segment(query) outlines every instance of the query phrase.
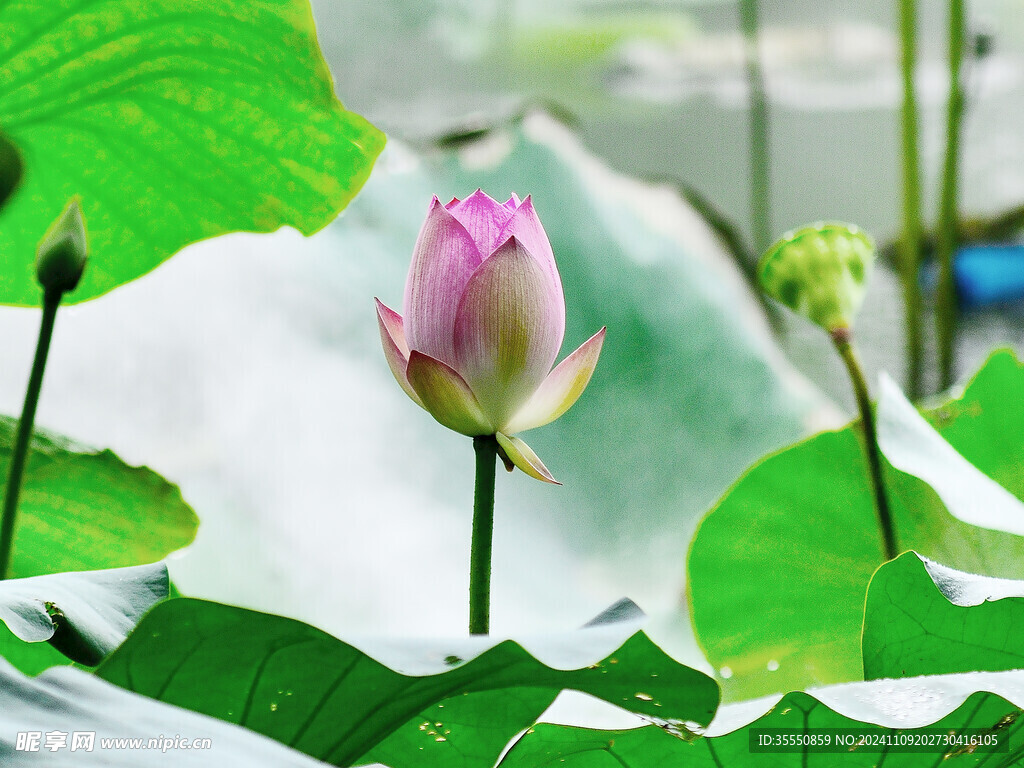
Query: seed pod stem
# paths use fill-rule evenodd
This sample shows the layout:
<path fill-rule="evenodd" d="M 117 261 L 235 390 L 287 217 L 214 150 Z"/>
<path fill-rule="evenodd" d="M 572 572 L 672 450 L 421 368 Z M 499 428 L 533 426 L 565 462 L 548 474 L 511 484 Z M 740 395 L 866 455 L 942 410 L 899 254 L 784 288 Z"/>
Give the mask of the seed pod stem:
<path fill-rule="evenodd" d="M 847 368 L 860 414 L 863 427 L 863 447 L 874 497 L 874 503 L 886 561 L 893 560 L 898 556 L 897 541 L 883 477 L 880 451 L 878 446 L 876 429 L 866 381 L 852 339 L 852 334 L 849 328 L 838 328 L 830 334 L 835 347 Z"/>

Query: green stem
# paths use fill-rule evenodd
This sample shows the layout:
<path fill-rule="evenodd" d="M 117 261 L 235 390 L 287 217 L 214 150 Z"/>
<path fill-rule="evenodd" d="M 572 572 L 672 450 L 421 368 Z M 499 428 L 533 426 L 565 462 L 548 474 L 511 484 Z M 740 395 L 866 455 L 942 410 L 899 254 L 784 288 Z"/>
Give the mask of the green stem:
<path fill-rule="evenodd" d="M 952 385 L 954 377 L 954 360 L 957 312 L 957 300 L 953 275 L 953 261 L 957 244 L 958 226 L 958 173 L 962 117 L 964 106 L 964 96 L 961 79 L 966 21 L 965 0 L 950 0 L 949 33 L 949 95 L 947 109 L 946 143 L 938 224 L 937 255 L 939 266 L 939 278 L 936 301 L 936 326 L 939 355 L 940 387 L 944 389 Z"/>
<path fill-rule="evenodd" d="M 874 495 L 875 507 L 886 560 L 896 559 L 898 552 L 895 532 L 883 479 L 880 453 L 867 385 L 848 329 L 839 329 L 832 333 L 833 342 L 848 371 L 863 426 L 864 450 Z"/>
<path fill-rule="evenodd" d="M 473 438 L 476 461 L 476 470 L 470 570 L 470 609 L 469 632 L 474 635 L 485 635 L 489 633 L 491 564 L 492 557 L 493 517 L 496 460 L 498 453 L 498 444 L 494 436 L 479 436 Z"/>
<path fill-rule="evenodd" d="M 913 401 L 923 394 L 923 365 L 924 355 L 922 305 L 918 276 L 920 271 L 922 230 L 920 163 L 918 144 L 918 111 L 914 78 L 917 54 L 916 30 L 917 16 L 917 0 L 900 0 L 901 70 L 903 97 L 901 117 L 903 191 L 903 230 L 900 242 L 901 264 L 900 274 L 904 298 L 907 368 L 907 391 Z"/>
<path fill-rule="evenodd" d="M 773 242 L 771 218 L 769 133 L 769 111 L 759 49 L 759 17 L 758 0 L 740 0 L 740 18 L 745 47 L 746 74 L 749 94 L 749 156 L 751 179 L 751 226 L 755 252 L 759 257 Z"/>
<path fill-rule="evenodd" d="M 37 345 L 10 465 L 0 529 L 0 580 L 10 577 L 10 565 L 19 494 L 31 436 L 57 310 L 61 301 L 62 291 L 45 291 L 43 301 L 43 313 Z"/>

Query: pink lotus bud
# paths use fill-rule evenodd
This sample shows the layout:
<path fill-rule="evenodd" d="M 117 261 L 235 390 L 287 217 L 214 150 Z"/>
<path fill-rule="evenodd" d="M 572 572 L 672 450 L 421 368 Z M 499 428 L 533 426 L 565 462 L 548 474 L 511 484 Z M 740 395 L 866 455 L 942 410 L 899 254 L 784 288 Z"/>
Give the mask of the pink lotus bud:
<path fill-rule="evenodd" d="M 568 410 L 587 386 L 598 359 L 605 333 L 603 328 L 552 370 L 565 333 L 565 306 L 561 283 L 549 242 L 528 196 L 523 202 L 515 195 L 503 205 L 479 190 L 464 200 L 454 199 L 446 205 L 434 198 L 416 244 L 405 290 L 405 318 L 377 301 L 377 310 L 383 347 L 392 372 L 406 393 L 444 426 L 468 436 L 494 435 L 507 458 L 531 477 L 555 483 L 549 471 L 526 443 L 512 434 L 548 424 Z"/>

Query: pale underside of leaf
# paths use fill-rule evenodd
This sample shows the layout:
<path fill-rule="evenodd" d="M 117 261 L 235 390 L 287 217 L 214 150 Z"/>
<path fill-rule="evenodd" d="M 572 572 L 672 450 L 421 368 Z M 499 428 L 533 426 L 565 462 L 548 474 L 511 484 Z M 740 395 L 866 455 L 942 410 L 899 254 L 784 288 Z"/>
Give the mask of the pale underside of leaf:
<path fill-rule="evenodd" d="M 1024 536 L 1024 504 L 1008 491 L 964 459 L 918 412 L 891 378 L 883 372 L 879 379 L 879 397 L 877 413 L 879 447 L 893 466 L 926 482 L 937 492 L 950 514 L 969 524 Z"/>
<path fill-rule="evenodd" d="M 93 667 L 124 641 L 128 634 L 151 607 L 168 596 L 169 583 L 166 565 L 156 564 L 89 572 L 74 572 L 0 581 L 0 618 L 17 637 L 26 642 L 50 642 L 74 661 Z"/>

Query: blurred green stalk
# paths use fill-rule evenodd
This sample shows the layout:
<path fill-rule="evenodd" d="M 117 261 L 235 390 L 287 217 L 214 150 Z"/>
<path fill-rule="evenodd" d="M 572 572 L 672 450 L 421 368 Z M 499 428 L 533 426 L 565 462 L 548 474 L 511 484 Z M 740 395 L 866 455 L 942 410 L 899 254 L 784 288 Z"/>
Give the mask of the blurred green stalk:
<path fill-rule="evenodd" d="M 914 78 L 917 55 L 916 25 L 917 19 L 917 0 L 900 0 L 901 75 L 903 92 L 901 119 L 903 196 L 903 229 L 900 240 L 900 275 L 904 298 L 907 372 L 906 389 L 912 401 L 920 398 L 923 393 L 923 365 L 924 357 L 922 301 L 918 278 L 922 253 L 922 228 L 920 164 L 918 144 L 918 111 Z"/>
<path fill-rule="evenodd" d="M 950 0 L 949 31 L 949 91 L 946 128 L 946 145 L 937 231 L 937 258 L 939 265 L 939 277 L 936 300 L 936 327 L 939 352 L 940 388 L 945 389 L 952 385 L 954 377 L 954 360 L 957 314 L 957 300 L 953 274 L 953 262 L 958 236 L 958 181 L 961 125 L 965 99 L 961 79 L 961 73 L 964 53 L 966 18 L 965 0 Z"/>
<path fill-rule="evenodd" d="M 16 517 L 21 485 L 31 437 L 57 311 L 63 291 L 44 291 L 43 313 L 35 356 L 30 376 L 10 464 L 0 528 L 0 580 L 9 578 Z"/>
<path fill-rule="evenodd" d="M 773 242 L 771 219 L 769 133 L 769 112 L 761 63 L 759 40 L 759 17 L 758 0 L 741 0 L 740 7 L 741 26 L 744 39 L 746 70 L 749 98 L 749 155 L 751 179 L 751 226 L 755 253 L 761 255 Z"/>

